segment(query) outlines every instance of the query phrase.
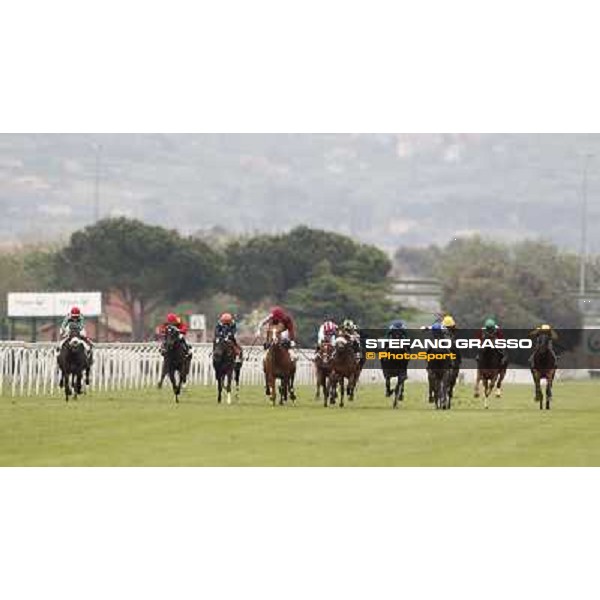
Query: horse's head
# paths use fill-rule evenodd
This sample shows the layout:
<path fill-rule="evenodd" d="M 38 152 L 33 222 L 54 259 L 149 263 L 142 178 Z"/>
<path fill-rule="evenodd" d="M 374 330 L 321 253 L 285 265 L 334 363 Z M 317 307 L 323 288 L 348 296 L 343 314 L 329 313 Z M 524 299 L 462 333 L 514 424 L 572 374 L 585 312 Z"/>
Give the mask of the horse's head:
<path fill-rule="evenodd" d="M 341 336 L 336 339 L 335 346 L 336 350 L 340 351 L 345 349 L 349 344 L 349 340 L 346 336 Z"/>
<path fill-rule="evenodd" d="M 275 324 L 272 324 L 269 328 L 267 332 L 267 342 L 270 346 L 279 344 L 281 341 L 281 335 L 284 329 L 283 325 L 279 323 Z"/>
<path fill-rule="evenodd" d="M 82 333 L 80 324 L 72 322 L 74 323 L 69 323 L 67 334 L 68 345 L 71 349 L 75 349 L 79 347 L 82 343 L 81 335 Z"/>
<path fill-rule="evenodd" d="M 213 355 L 218 357 L 227 354 L 233 354 L 234 348 L 233 340 L 233 336 L 230 332 L 226 332 L 217 337 L 214 342 L 214 348 Z"/>
<path fill-rule="evenodd" d="M 176 346 L 179 342 L 180 338 L 180 332 L 178 328 L 172 325 L 168 325 L 165 330 L 165 340 L 166 348 L 171 349 Z"/>
<path fill-rule="evenodd" d="M 546 332 L 542 331 L 537 334 L 534 347 L 536 353 L 540 353 L 547 352 L 551 349 L 552 345 L 552 338 L 550 334 Z"/>

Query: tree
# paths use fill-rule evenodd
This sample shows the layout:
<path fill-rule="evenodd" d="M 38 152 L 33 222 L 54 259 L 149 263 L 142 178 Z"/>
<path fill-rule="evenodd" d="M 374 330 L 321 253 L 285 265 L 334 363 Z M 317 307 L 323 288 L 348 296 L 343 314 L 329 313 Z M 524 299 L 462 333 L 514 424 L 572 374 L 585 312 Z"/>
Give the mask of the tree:
<path fill-rule="evenodd" d="M 222 272 L 222 257 L 202 241 L 181 237 L 177 232 L 154 226 L 150 226 L 136 220 L 120 218 L 104 220 L 72 235 L 69 245 L 57 255 L 57 272 L 64 285 L 76 289 L 95 289 L 107 293 L 117 293 L 128 310 L 133 324 L 133 339 L 138 340 L 143 338 L 146 331 L 146 319 L 148 314 L 163 302 L 175 303 L 193 296 L 212 293 Z"/>
<path fill-rule="evenodd" d="M 386 284 L 377 284 L 340 277 L 333 274 L 329 261 L 323 261 L 315 267 L 309 283 L 290 290 L 286 298 L 286 304 L 296 319 L 300 340 L 304 343 L 311 343 L 315 341 L 318 328 L 324 319 L 332 319 L 339 323 L 346 318 L 351 318 L 363 328 L 381 328 L 397 315 L 389 298 L 389 290 Z"/>
<path fill-rule="evenodd" d="M 385 253 L 375 247 L 356 243 L 348 237 L 333 233 L 304 227 L 299 227 L 284 235 L 272 236 L 263 235 L 230 244 L 226 250 L 228 270 L 229 290 L 248 302 L 258 302 L 265 299 L 272 299 L 281 303 L 289 290 L 310 284 L 315 266 L 324 260 L 328 261 L 332 275 L 338 277 L 355 279 L 367 283 L 380 283 L 386 279 L 392 265 Z"/>
<path fill-rule="evenodd" d="M 525 241 L 511 247 L 477 238 L 454 241 L 444 249 L 441 268 L 438 268 L 443 284 L 443 306 L 460 320 L 461 325 L 467 328 L 481 327 L 482 320 L 489 316 L 497 317 L 507 329 L 527 329 L 545 322 L 564 329 L 578 329 L 581 325 L 581 315 L 573 294 L 576 283 L 576 260 L 572 255 L 560 252 L 554 245 L 544 242 Z"/>

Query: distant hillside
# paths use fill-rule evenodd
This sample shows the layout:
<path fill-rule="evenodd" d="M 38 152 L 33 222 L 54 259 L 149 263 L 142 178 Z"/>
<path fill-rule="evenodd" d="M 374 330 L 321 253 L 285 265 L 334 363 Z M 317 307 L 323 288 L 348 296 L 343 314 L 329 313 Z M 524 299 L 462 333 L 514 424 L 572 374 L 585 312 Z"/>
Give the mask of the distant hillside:
<path fill-rule="evenodd" d="M 5 217 L 0 224 L 3 243 L 18 239 L 56 238 L 92 221 L 96 152 L 93 144 L 101 144 L 101 214 L 123 214 L 189 232 L 219 226 L 236 232 L 277 231 L 302 223 L 347 233 L 391 250 L 397 246 L 443 243 L 457 235 L 475 232 L 512 239 L 529 236 L 543 237 L 576 249 L 579 243 L 582 156 L 590 151 L 597 155 L 590 168 L 590 246 L 599 253 L 600 134 L 101 134 L 0 134 L 0 206 Z"/>

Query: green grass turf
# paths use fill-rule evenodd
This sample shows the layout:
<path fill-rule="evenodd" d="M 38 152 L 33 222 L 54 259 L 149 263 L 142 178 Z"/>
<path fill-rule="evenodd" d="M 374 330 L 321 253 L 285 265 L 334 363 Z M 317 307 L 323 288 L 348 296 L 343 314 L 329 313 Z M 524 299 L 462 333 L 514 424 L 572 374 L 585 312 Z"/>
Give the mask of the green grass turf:
<path fill-rule="evenodd" d="M 503 400 L 493 399 L 491 409 L 484 412 L 481 401 L 473 400 L 470 388 L 460 387 L 455 409 L 450 412 L 433 411 L 425 400 L 425 388 L 419 384 L 407 384 L 407 400 L 399 411 L 392 411 L 379 386 L 362 386 L 357 400 L 344 409 L 326 408 L 313 400 L 313 388 L 299 388 L 300 397 L 297 407 L 270 407 L 259 388 L 243 388 L 241 402 L 232 406 L 216 406 L 213 388 L 189 388 L 178 407 L 167 390 L 91 394 L 67 405 L 58 397 L 0 398 L 0 465 L 23 466 L 373 466 L 600 466 L 600 383 L 556 383 L 554 410 L 542 413 L 533 401 L 531 386 L 507 386 Z"/>

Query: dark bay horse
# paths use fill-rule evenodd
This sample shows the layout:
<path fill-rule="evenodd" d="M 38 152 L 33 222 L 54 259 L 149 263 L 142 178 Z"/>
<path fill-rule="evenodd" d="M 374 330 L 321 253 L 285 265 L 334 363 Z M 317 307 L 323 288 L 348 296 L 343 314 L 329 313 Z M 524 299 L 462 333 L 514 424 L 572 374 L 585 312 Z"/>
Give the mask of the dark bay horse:
<path fill-rule="evenodd" d="M 429 402 L 435 404 L 436 409 L 443 410 L 447 410 L 451 409 L 452 403 L 451 384 L 453 373 L 453 362 L 451 358 L 447 356 L 448 352 L 442 351 L 439 356 L 444 358 L 438 358 L 428 361 L 427 366 L 429 393 Z"/>
<path fill-rule="evenodd" d="M 541 385 L 541 380 L 546 379 L 546 389 L 545 406 L 546 410 L 550 410 L 551 406 L 551 401 L 553 396 L 552 389 L 557 367 L 557 358 L 554 352 L 552 337 L 550 333 L 540 332 L 536 334 L 533 353 L 530 359 L 531 370 L 535 386 L 535 401 L 539 402 L 540 410 L 544 410 L 544 395 Z"/>
<path fill-rule="evenodd" d="M 480 386 L 483 382 L 484 396 L 484 405 L 485 409 L 489 409 L 489 396 L 496 387 L 496 398 L 502 397 L 502 383 L 506 375 L 508 363 L 506 359 L 496 348 L 486 347 L 481 349 L 479 355 L 477 373 L 474 394 L 475 399 L 480 397 Z"/>
<path fill-rule="evenodd" d="M 69 325 L 68 336 L 61 346 L 57 360 L 61 375 L 59 386 L 64 387 L 66 399 L 68 403 L 73 391 L 75 398 L 83 393 L 83 376 L 86 372 L 86 382 L 89 382 L 89 363 L 88 356 L 84 342 L 81 338 L 81 330 L 79 325 L 73 323 Z"/>
<path fill-rule="evenodd" d="M 239 393 L 240 375 L 242 363 L 236 361 L 236 353 L 235 344 L 230 334 L 215 340 L 213 348 L 213 366 L 217 383 L 218 393 L 217 403 L 221 404 L 222 400 L 222 394 L 225 386 L 227 397 L 227 404 L 231 404 L 232 398 L 231 393 L 232 389 L 232 380 L 235 379 L 236 391 L 236 400 L 239 400 Z"/>
<path fill-rule="evenodd" d="M 181 394 L 182 384 L 186 381 L 190 364 L 187 349 L 181 338 L 181 333 L 177 327 L 169 325 L 165 331 L 165 350 L 163 368 L 159 385 L 160 389 L 167 374 L 171 383 L 176 402 L 179 403 L 179 397 Z"/>
<path fill-rule="evenodd" d="M 329 342 L 323 342 L 317 351 L 314 358 L 316 377 L 316 392 L 315 399 L 316 401 L 320 400 L 321 390 L 323 393 L 325 400 L 328 396 L 329 379 L 331 371 L 331 361 L 334 350 L 333 345 Z"/>
<path fill-rule="evenodd" d="M 296 399 L 293 386 L 296 372 L 296 365 L 290 356 L 289 347 L 289 341 L 282 338 L 283 326 L 280 324 L 270 326 L 267 335 L 267 340 L 265 347 L 267 351 L 263 364 L 265 376 L 265 384 L 266 395 L 270 397 L 274 407 L 277 401 L 277 382 L 280 382 L 279 390 L 280 394 L 280 405 L 285 404 L 288 400 L 288 396 L 294 403 Z"/>
<path fill-rule="evenodd" d="M 385 380 L 386 392 L 386 398 L 394 397 L 393 406 L 394 410 L 398 408 L 398 404 L 404 400 L 404 386 L 408 377 L 407 372 L 409 360 L 397 360 L 381 359 L 381 366 Z M 396 385 L 393 391 L 391 386 L 393 378 L 396 378 Z"/>
<path fill-rule="evenodd" d="M 354 400 L 354 395 L 359 376 L 362 369 L 362 361 L 357 361 L 355 349 L 351 341 L 341 336 L 336 340 L 335 349 L 331 362 L 331 367 L 329 385 L 329 397 L 325 396 L 324 406 L 335 405 L 337 400 L 338 386 L 340 387 L 340 407 L 343 408 L 346 390 L 350 401 Z M 347 388 L 344 382 L 347 380 Z"/>

